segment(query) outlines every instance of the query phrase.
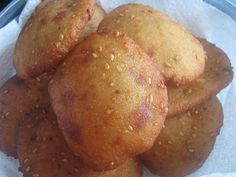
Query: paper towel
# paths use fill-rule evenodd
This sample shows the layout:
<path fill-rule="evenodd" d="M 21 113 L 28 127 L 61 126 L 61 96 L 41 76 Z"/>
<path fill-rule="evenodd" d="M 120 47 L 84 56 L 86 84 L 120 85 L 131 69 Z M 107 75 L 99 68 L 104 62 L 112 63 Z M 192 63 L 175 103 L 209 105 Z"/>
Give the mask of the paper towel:
<path fill-rule="evenodd" d="M 122 4 L 129 3 L 141 3 L 149 5 L 166 13 L 173 17 L 177 21 L 191 31 L 194 35 L 205 38 L 214 43 L 221 48 L 227 53 L 231 60 L 232 65 L 236 67 L 236 22 L 224 13 L 200 0 L 123 0 L 100 0 L 99 3 L 108 11 Z M 235 78 L 231 85 L 220 93 L 219 97 L 223 105 L 225 117 L 224 124 L 220 134 L 217 139 L 214 149 L 205 163 L 199 170 L 188 176 L 193 177 L 236 177 L 236 101 L 235 103 L 236 97 Z M 25 8 L 20 16 L 18 24 L 15 19 L 6 26 L 0 30 L 0 85 L 14 73 L 12 65 L 12 55 L 15 41 L 22 27 L 40 0 L 28 0 Z M 8 157 L 1 153 L 0 154 L 0 177 L 17 177 L 23 175 L 18 172 L 18 161 Z M 148 170 L 144 169 L 144 177 L 157 177 L 151 174 Z"/>

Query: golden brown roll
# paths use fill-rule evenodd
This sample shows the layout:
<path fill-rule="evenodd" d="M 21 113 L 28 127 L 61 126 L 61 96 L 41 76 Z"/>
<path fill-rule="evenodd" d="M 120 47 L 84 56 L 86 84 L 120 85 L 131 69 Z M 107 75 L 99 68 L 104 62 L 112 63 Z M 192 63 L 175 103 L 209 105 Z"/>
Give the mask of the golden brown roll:
<path fill-rule="evenodd" d="M 76 44 L 83 38 L 85 26 L 86 26 L 92 17 L 94 13 L 96 1 L 94 0 L 80 0 L 76 1 L 66 0 L 44 0 L 36 9 L 28 21 L 20 34 L 16 44 L 14 55 L 14 65 L 16 69 L 17 76 L 23 79 L 27 79 L 38 76 L 56 67 L 59 63 Z"/>
<path fill-rule="evenodd" d="M 168 106 L 169 108 L 168 113 L 168 117 L 174 116 L 182 113 L 200 104 L 208 99 L 213 96 L 217 94 L 231 82 L 233 78 L 233 73 L 229 58 L 224 52 L 224 51 L 217 47 L 213 44 L 201 38 L 200 40 L 207 54 L 206 65 L 204 73 L 197 79 L 191 83 L 183 86 L 175 87 L 168 87 L 168 95 L 169 101 Z"/>
<path fill-rule="evenodd" d="M 167 119 L 165 124 L 165 128 L 161 132 L 156 141 L 152 149 L 144 153 L 141 157 L 143 162 L 149 170 L 150 169 L 154 173 L 166 177 L 181 177 L 191 173 L 201 167 L 204 162 L 207 158 L 209 154 L 212 150 L 217 136 L 223 123 L 223 112 L 222 107 L 219 101 L 215 96 L 213 98 L 199 106 L 189 111 L 178 116 Z"/>
<path fill-rule="evenodd" d="M 167 111 L 167 91 L 162 77 L 151 60 L 139 46 L 129 38 L 115 33 L 94 33 L 76 47 L 57 70 L 52 80 L 49 85 L 49 89 L 52 105 L 62 130 L 67 142 L 76 155 L 81 158 L 84 162 L 96 170 L 105 170 L 114 169 L 126 160 L 149 149 L 153 144 L 163 125 Z"/>
<path fill-rule="evenodd" d="M 56 121 L 56 117 L 50 109 L 46 108 L 46 109 L 35 111 L 22 122 L 19 131 L 17 149 L 18 147 L 18 153 L 20 164 L 20 168 L 24 175 L 24 177 L 91 177 L 141 177 L 141 165 L 138 158 L 130 159 L 116 169 L 111 171 L 103 172 L 96 172 L 84 165 L 77 157 L 72 154 L 67 145 L 62 134 L 57 125 Z"/>
<path fill-rule="evenodd" d="M 205 62 L 205 54 L 202 46 L 199 41 L 192 36 L 186 29 L 174 21 L 169 17 L 163 13 L 152 8 L 151 7 L 139 4 L 125 4 L 115 9 L 106 16 L 99 26 L 99 31 L 114 31 L 126 34 L 138 43 L 154 61 L 157 65 L 158 69 L 160 70 L 167 81 L 172 85 L 182 85 L 190 82 L 194 80 L 203 73 Z"/>
<path fill-rule="evenodd" d="M 0 90 L 0 150 L 10 156 L 17 157 L 16 148 L 16 143 L 17 135 L 19 124 L 24 118 L 28 113 L 29 115 L 32 110 L 47 106 L 49 105 L 49 97 L 47 89 L 50 76 L 46 74 L 38 78 L 25 82 L 21 80 L 15 76 L 8 80 L 5 84 Z"/>

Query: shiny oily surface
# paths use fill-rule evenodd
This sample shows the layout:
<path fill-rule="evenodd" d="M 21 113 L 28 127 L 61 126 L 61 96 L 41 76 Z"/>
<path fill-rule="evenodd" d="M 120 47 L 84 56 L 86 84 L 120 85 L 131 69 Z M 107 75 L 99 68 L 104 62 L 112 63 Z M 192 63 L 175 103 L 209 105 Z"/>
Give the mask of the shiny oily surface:
<path fill-rule="evenodd" d="M 57 66 L 59 63 L 67 54 L 79 41 L 84 33 L 85 27 L 91 19 L 94 13 L 95 7 L 95 0 L 81 0 L 77 1 L 65 0 L 59 0 L 55 1 L 51 0 L 45 0 L 41 3 L 40 3 L 28 21 L 20 34 L 16 44 L 14 55 L 14 65 L 16 69 L 17 76 L 23 79 L 27 79 L 38 76 L 44 73 L 49 71 L 53 68 Z"/>
<path fill-rule="evenodd" d="M 19 122 L 23 120 L 25 116 L 35 109 L 49 105 L 49 97 L 47 89 L 50 76 L 46 74 L 32 80 L 26 82 L 20 79 L 15 76 L 8 80 L 3 86 L 0 90 L 0 150 L 10 156 L 17 157 L 16 148 L 17 135 L 19 124 Z"/>
<path fill-rule="evenodd" d="M 84 162 L 96 170 L 105 170 L 114 169 L 126 160 L 149 149 L 162 128 L 167 112 L 167 90 L 162 77 L 151 60 L 139 46 L 138 47 L 134 41 L 127 37 L 118 33 L 94 33 L 76 47 L 65 60 L 65 61 L 57 70 L 52 80 L 49 85 L 49 91 L 53 108 L 57 116 L 58 122 L 67 142 L 76 155 L 80 157 Z"/>
<path fill-rule="evenodd" d="M 151 7 L 139 4 L 126 4 L 115 9 L 106 16 L 99 26 L 99 31 L 117 31 L 126 34 L 139 44 L 154 61 L 157 65 L 158 69 L 161 71 L 167 82 L 171 85 L 182 85 L 190 82 L 196 79 L 204 71 L 205 59 L 205 54 L 202 46 L 197 39 L 192 36 L 188 31 L 165 14 L 156 10 Z"/>
<path fill-rule="evenodd" d="M 178 116 L 167 119 L 165 123 L 165 128 L 161 132 L 156 141 L 152 149 L 144 153 L 141 157 L 143 162 L 148 169 L 154 173 L 166 177 L 181 177 L 191 173 L 200 168 L 212 150 L 217 136 L 218 135 L 223 124 L 223 110 L 221 105 L 219 101 L 215 96 L 213 98 L 205 102 L 201 105 L 189 111 Z"/>
<path fill-rule="evenodd" d="M 199 39 L 201 42 L 207 55 L 206 61 L 206 65 L 204 73 L 197 79 L 191 83 L 183 86 L 175 87 L 168 87 L 168 96 L 169 100 L 168 105 L 169 108 L 168 113 L 168 117 L 174 116 L 184 112 L 200 104 L 211 97 L 217 94 L 231 82 L 233 78 L 233 73 L 229 57 L 224 53 L 225 52 L 213 44 L 209 42 L 204 39 Z"/>
<path fill-rule="evenodd" d="M 137 158 L 128 160 L 123 164 L 115 170 L 104 172 L 96 172 L 91 169 L 87 167 L 75 156 L 72 153 L 68 147 L 60 130 L 58 127 L 55 114 L 53 112 L 50 108 L 45 108 L 47 109 L 38 110 L 34 112 L 30 115 L 22 122 L 19 130 L 18 143 L 18 152 L 20 164 L 20 168 L 24 175 L 24 177 L 141 177 L 141 166 L 140 162 Z"/>

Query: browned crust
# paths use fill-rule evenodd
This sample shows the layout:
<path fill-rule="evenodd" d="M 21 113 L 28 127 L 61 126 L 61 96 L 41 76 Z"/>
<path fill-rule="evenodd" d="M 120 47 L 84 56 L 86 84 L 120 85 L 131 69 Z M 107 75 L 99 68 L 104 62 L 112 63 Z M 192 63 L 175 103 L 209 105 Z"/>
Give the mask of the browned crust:
<path fill-rule="evenodd" d="M 58 68 L 49 87 L 50 96 L 52 105 L 59 121 L 59 125 L 63 132 L 71 149 L 87 164 L 96 170 L 107 170 L 115 168 L 127 159 L 145 151 L 151 147 L 156 137 L 160 131 L 164 122 L 167 110 L 167 101 L 166 88 L 162 77 L 152 62 L 142 49 L 137 46 L 135 42 L 124 35 L 120 35 L 116 33 L 104 33 L 95 33 L 91 35 L 77 46 L 69 56 L 65 59 L 65 63 Z M 153 79 L 149 83 L 149 77 Z"/>
<path fill-rule="evenodd" d="M 184 112 L 200 104 L 211 97 L 217 94 L 224 88 L 229 85 L 233 78 L 233 71 L 228 56 L 224 52 L 224 51 L 204 39 L 200 39 L 201 42 L 205 50 L 208 57 L 206 60 L 206 67 L 205 71 L 202 76 L 201 76 L 196 80 L 191 83 L 184 86 L 174 87 L 168 87 L 169 106 L 168 117 L 174 116 Z"/>
<path fill-rule="evenodd" d="M 165 127 L 160 134 L 151 150 L 144 153 L 141 157 L 143 162 L 149 170 L 158 175 L 165 177 L 180 177 L 185 176 L 195 171 L 202 166 L 205 161 L 212 150 L 217 136 L 220 132 L 220 130 L 223 124 L 223 110 L 222 106 L 217 98 L 213 96 L 213 98 L 205 102 L 201 105 L 187 112 L 175 117 L 166 120 Z"/>
<path fill-rule="evenodd" d="M 17 76 L 23 79 L 27 79 L 32 78 L 49 71 L 57 66 L 59 63 L 67 54 L 78 42 L 83 32 L 84 28 L 88 22 L 92 18 L 95 8 L 95 0 L 81 0 L 77 1 L 63 0 L 55 1 L 45 0 L 39 5 L 26 24 L 21 33 L 17 41 L 15 50 L 14 55 L 14 65 L 17 72 Z"/>
<path fill-rule="evenodd" d="M 139 159 L 136 158 L 127 160 L 126 162 L 116 169 L 112 171 L 104 172 L 96 172 L 91 169 L 87 167 L 75 156 L 71 153 L 66 143 L 62 134 L 57 125 L 56 121 L 56 117 L 49 107 L 39 112 L 34 112 L 29 116 L 22 122 L 19 130 L 18 141 L 18 152 L 20 164 L 20 168 L 23 173 L 24 177 L 35 177 L 39 176 L 48 177 L 63 177 L 67 176 L 74 177 L 121 177 L 141 177 L 141 165 Z"/>
<path fill-rule="evenodd" d="M 99 26 L 99 31 L 117 31 L 126 34 L 141 46 L 150 57 L 157 63 L 157 67 L 162 73 L 169 85 L 183 85 L 194 80 L 202 74 L 204 70 L 205 60 L 205 54 L 201 43 L 195 38 L 183 27 L 179 24 L 173 21 L 170 17 L 163 13 L 154 9 L 151 7 L 140 4 L 127 4 L 120 6 L 109 13 L 104 19 Z"/>
<path fill-rule="evenodd" d="M 8 80 L 5 84 L 0 90 L 0 149 L 5 153 L 10 156 L 17 157 L 16 148 L 16 140 L 18 129 L 19 124 L 24 118 L 28 114 L 33 110 L 42 107 L 49 105 L 49 96 L 47 90 L 47 84 L 49 80 L 48 75 L 44 75 L 34 80 L 31 80 L 27 82 L 21 80 L 15 76 Z"/>

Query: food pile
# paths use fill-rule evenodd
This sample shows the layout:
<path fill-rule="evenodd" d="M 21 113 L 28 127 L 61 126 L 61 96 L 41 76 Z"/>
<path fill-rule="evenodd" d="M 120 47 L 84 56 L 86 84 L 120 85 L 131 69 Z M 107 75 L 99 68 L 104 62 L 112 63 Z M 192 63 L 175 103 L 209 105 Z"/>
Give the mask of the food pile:
<path fill-rule="evenodd" d="M 213 148 L 217 136 L 223 124 L 223 112 L 222 107 L 216 95 L 233 80 L 233 72 L 229 59 L 223 51 L 204 39 L 196 38 L 188 31 L 165 14 L 150 7 L 139 4 L 125 4 L 115 9 L 108 14 L 93 0 L 44 0 L 36 9 L 21 32 L 17 41 L 13 58 L 16 75 L 6 82 L 0 90 L 0 150 L 20 160 L 20 169 L 25 177 L 142 177 L 142 163 L 153 173 L 161 176 L 174 177 L 180 177 L 191 173 L 201 167 Z"/>

